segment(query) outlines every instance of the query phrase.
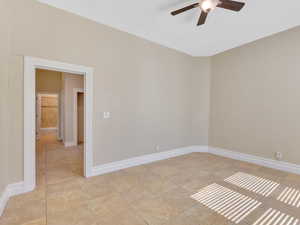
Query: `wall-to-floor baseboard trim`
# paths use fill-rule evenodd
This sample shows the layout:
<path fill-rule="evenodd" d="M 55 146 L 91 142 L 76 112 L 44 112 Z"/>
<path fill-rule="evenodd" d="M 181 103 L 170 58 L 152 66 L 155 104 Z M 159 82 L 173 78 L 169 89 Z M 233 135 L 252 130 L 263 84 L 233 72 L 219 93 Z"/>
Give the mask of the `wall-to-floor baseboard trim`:
<path fill-rule="evenodd" d="M 224 149 L 215 147 L 209 147 L 208 150 L 209 153 L 221 156 L 251 163 L 270 168 L 279 170 L 296 174 L 300 174 L 300 165 L 290 163 L 282 161 L 279 161 L 271 159 L 261 157 L 243 153 L 238 152 Z"/>
<path fill-rule="evenodd" d="M 3 214 L 5 207 L 10 197 L 24 193 L 28 192 L 29 190 L 25 186 L 23 182 L 18 182 L 20 183 L 16 183 L 7 185 L 7 186 L 3 192 L 0 196 L 0 216 Z"/>
<path fill-rule="evenodd" d="M 132 158 L 101 165 L 93 168 L 92 176 L 95 176 L 119 170 L 148 163 L 178 156 L 195 152 L 206 152 L 217 155 L 221 156 L 251 163 L 270 168 L 292 173 L 296 174 L 300 174 L 300 165 L 290 163 L 261 157 L 229 150 L 215 147 L 203 146 L 191 146 L 168 151 L 151 154 Z"/>
<path fill-rule="evenodd" d="M 300 174 L 300 165 L 290 163 L 282 161 L 278 161 L 274 160 L 243 153 L 233 151 L 215 147 L 203 146 L 189 146 L 187 147 L 180 148 L 172 150 L 156 153 L 145 155 L 128 159 L 105 164 L 93 167 L 91 176 L 95 176 L 131 167 L 145 164 L 174 157 L 191 153 L 196 152 L 206 152 L 217 155 L 221 156 L 251 163 L 279 170 L 297 174 Z M 34 189 L 31 187 L 27 187 L 23 182 L 8 185 L 4 192 L 0 196 L 0 217 L 4 209 L 9 198 L 12 196 L 28 192 Z"/>
<path fill-rule="evenodd" d="M 105 164 L 93 168 L 92 172 L 92 176 L 95 176 L 115 171 L 127 168 L 144 164 L 152 162 L 170 158 L 194 152 L 207 152 L 208 148 L 207 146 L 189 146 L 168 151 L 151 154 L 132 158 Z M 35 187 L 27 186 L 22 182 L 18 182 L 20 183 L 9 184 L 4 191 L 0 197 L 0 216 L 1 216 L 10 197 L 20 194 L 32 191 Z M 64 146 L 74 146 L 75 144 L 71 142 L 67 142 Z"/>
<path fill-rule="evenodd" d="M 0 198 L 0 216 L 3 214 L 5 207 L 8 201 L 10 196 L 9 197 L 9 192 L 7 186 L 4 191 L 1 193 Z"/>
<path fill-rule="evenodd" d="M 92 176 L 95 176 L 115 171 L 131 167 L 145 164 L 174 157 L 195 152 L 207 152 L 208 149 L 207 146 L 188 146 L 190 147 L 185 147 L 172 150 L 140 156 L 124 160 L 109 163 L 94 167 L 92 172 Z"/>

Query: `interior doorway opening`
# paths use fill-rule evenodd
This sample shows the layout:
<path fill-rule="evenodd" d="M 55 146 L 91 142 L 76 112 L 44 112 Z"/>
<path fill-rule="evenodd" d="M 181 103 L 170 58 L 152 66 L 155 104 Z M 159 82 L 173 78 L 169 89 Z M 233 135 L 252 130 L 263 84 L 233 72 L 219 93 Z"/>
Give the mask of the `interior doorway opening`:
<path fill-rule="evenodd" d="M 55 150 L 58 146 L 67 150 L 78 147 L 77 142 L 73 141 L 74 126 L 73 122 L 75 116 L 77 119 L 77 114 L 72 116 L 72 112 L 74 112 L 73 92 L 66 92 L 62 90 L 72 87 L 74 91 L 73 85 L 63 84 L 62 83 L 59 90 L 41 90 L 41 82 L 43 87 L 49 87 L 52 83 L 48 80 L 42 82 L 35 76 L 38 70 L 50 71 L 62 74 L 71 74 L 70 82 L 76 83 L 73 78 L 81 77 L 82 85 L 80 88 L 84 90 L 83 112 L 83 144 L 80 145 L 82 153 L 81 158 L 82 161 L 81 168 L 72 168 L 68 171 L 81 171 L 81 176 L 90 177 L 93 173 L 93 85 L 93 69 L 88 67 L 30 57 L 25 57 L 24 60 L 24 188 L 24 192 L 31 191 L 35 188 L 37 183 L 40 182 L 41 177 L 36 176 L 42 166 L 36 162 L 40 157 L 36 152 L 40 145 L 48 141 L 54 142 L 49 145 L 47 150 L 50 155 L 55 155 L 53 151 L 48 151 L 49 150 Z M 57 94 L 58 98 L 58 116 L 57 120 L 56 137 L 52 132 L 48 132 L 48 137 L 36 143 L 36 138 L 38 130 L 38 113 L 37 94 Z M 66 171 L 57 171 L 54 164 L 58 161 L 54 156 L 48 158 L 54 158 L 46 163 L 56 170 L 51 172 L 51 176 L 59 179 L 63 179 L 62 174 L 67 175 Z M 72 163 L 67 156 L 64 161 L 69 161 L 69 166 L 72 167 Z M 67 106 L 66 102 L 68 100 L 73 103 Z M 67 128 L 68 124 L 67 121 L 71 122 L 70 129 Z M 54 85 L 51 87 L 57 87 L 60 85 Z"/>
<path fill-rule="evenodd" d="M 36 132 L 37 136 L 36 151 L 36 161 L 37 165 L 36 172 L 38 184 L 50 184 L 62 182 L 67 179 L 69 179 L 84 175 L 83 168 L 84 136 L 84 113 L 85 109 L 84 102 L 84 77 L 81 75 L 57 71 L 41 69 L 36 69 L 36 91 L 37 95 L 36 102 Z M 76 92 L 76 102 L 73 101 L 73 93 Z M 72 111 L 73 107 L 76 111 Z"/>

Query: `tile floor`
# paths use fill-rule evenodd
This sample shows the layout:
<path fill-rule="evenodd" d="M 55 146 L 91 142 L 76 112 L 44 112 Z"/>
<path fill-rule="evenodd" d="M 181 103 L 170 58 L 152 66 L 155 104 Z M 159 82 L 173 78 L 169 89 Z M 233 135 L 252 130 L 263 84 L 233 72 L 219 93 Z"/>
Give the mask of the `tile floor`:
<path fill-rule="evenodd" d="M 271 207 L 291 216 L 300 217 L 300 209 L 276 200 L 286 186 L 300 189 L 300 176 L 274 170 L 205 153 L 195 153 L 157 162 L 87 179 L 82 177 L 82 147 L 74 148 L 64 148 L 61 143 L 57 142 L 53 134 L 45 134 L 37 144 L 38 154 L 38 186 L 36 191 L 11 198 L 0 220 L 0 225 L 229 225 L 233 223 L 190 197 L 201 189 L 211 184 L 216 183 L 232 190 L 262 202 L 260 206 L 238 224 L 245 225 L 251 225 Z M 279 187 L 269 196 L 265 197 L 227 182 L 223 180 L 238 172 L 250 174 L 280 183 Z"/>

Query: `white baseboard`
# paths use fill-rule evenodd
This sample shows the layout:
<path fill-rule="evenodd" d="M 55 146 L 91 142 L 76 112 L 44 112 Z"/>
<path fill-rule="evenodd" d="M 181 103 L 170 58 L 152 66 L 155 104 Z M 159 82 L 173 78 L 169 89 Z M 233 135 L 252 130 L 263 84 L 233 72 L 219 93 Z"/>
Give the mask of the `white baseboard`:
<path fill-rule="evenodd" d="M 7 187 L 9 191 L 9 195 L 10 197 L 13 196 L 25 193 L 33 190 L 31 189 L 33 188 L 27 187 L 25 186 L 24 182 L 18 182 L 20 183 L 9 184 Z"/>
<path fill-rule="evenodd" d="M 278 161 L 270 159 L 252 155 L 224 149 L 214 147 L 206 146 L 191 146 L 163 152 L 146 155 L 123 160 L 97 166 L 93 168 L 92 176 L 95 176 L 119 170 L 148 163 L 178 156 L 195 152 L 206 152 L 217 155 L 221 156 L 251 163 L 270 168 L 292 173 L 296 174 L 300 174 L 300 165 L 290 163 L 282 161 Z"/>
<path fill-rule="evenodd" d="M 10 196 L 9 197 L 9 192 L 7 186 L 4 191 L 1 193 L 0 198 L 0 216 L 3 214 L 5 207 L 8 201 Z"/>
<path fill-rule="evenodd" d="M 131 167 L 145 164 L 174 157 L 191 153 L 196 152 L 206 152 L 217 155 L 242 161 L 248 162 L 259 165 L 279 170 L 297 174 L 300 174 L 300 165 L 265 158 L 251 155 L 228 150 L 215 147 L 203 146 L 189 146 L 168 151 L 150 154 L 123 160 L 105 164 L 97 166 L 93 168 L 91 176 L 95 176 Z M 23 182 L 12 184 L 7 186 L 7 187 L 0 197 L 0 217 L 9 198 L 12 196 L 28 192 L 34 189 L 32 187 L 26 187 Z M 74 146 L 74 142 L 65 143 L 65 146 Z"/>
<path fill-rule="evenodd" d="M 109 163 L 94 167 L 92 171 L 92 176 L 95 176 L 127 168 L 131 167 L 145 164 L 174 157 L 195 152 L 207 152 L 208 147 L 204 146 L 188 146 L 190 147 L 185 147 L 163 152 L 155 153 L 141 156 L 115 162 Z"/>
<path fill-rule="evenodd" d="M 296 174 L 300 174 L 300 165 L 290 163 L 282 161 L 279 161 L 271 159 L 261 157 L 243 153 L 241 153 L 233 151 L 215 147 L 209 147 L 208 153 L 209 151 L 209 153 L 221 156 L 251 163 L 270 168 L 279 170 Z"/>
<path fill-rule="evenodd" d="M 188 147 L 180 148 L 168 151 L 151 154 L 132 158 L 124 160 L 114 162 L 94 167 L 92 172 L 92 176 L 95 176 L 115 171 L 131 167 L 148 163 L 161 160 L 170 158 L 194 152 L 207 152 L 208 148 L 207 146 L 190 146 Z M 22 182 L 18 182 L 20 183 L 9 184 L 4 191 L 0 197 L 0 216 L 1 216 L 10 197 L 28 192 L 32 191 L 35 187 L 28 187 Z M 64 146 L 73 146 L 76 145 L 72 142 L 66 142 Z"/>
<path fill-rule="evenodd" d="M 7 185 L 7 186 L 0 197 L 0 217 L 3 213 L 5 208 L 8 201 L 10 197 L 24 193 L 28 192 L 27 187 L 26 189 L 23 182 L 18 182 L 20 183 L 16 183 Z"/>

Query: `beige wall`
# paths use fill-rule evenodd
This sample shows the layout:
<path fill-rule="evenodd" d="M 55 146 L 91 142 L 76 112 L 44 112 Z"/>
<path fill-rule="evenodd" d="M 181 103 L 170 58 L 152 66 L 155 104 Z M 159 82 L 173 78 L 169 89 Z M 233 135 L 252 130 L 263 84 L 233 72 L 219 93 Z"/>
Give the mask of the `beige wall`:
<path fill-rule="evenodd" d="M 269 37 L 213 57 L 212 62 L 211 107 L 210 130 L 210 144 L 215 146 L 274 159 L 274 153 L 278 151 L 282 152 L 286 161 L 300 164 L 300 57 L 300 27 Z"/>
<path fill-rule="evenodd" d="M 65 143 L 69 142 L 73 143 L 75 142 L 74 137 L 74 89 L 77 88 L 83 89 L 84 87 L 84 80 L 82 75 L 75 75 L 73 74 L 63 73 L 64 83 L 64 120 L 64 141 Z"/>
<path fill-rule="evenodd" d="M 214 146 L 271 158 L 276 151 L 283 151 L 285 161 L 300 163 L 299 148 L 300 144 L 299 107 L 299 62 L 300 51 L 298 41 L 300 37 L 300 28 L 294 29 L 209 58 L 194 58 L 113 29 L 34 1 L 5 0 L 13 7 L 13 15 L 8 22 L 8 11 L 3 4 L 4 0 L 0 0 L 1 42 L 1 89 L 1 109 L 9 108 L 1 111 L 0 137 L 6 147 L 1 152 L 0 192 L 7 183 L 21 182 L 23 175 L 23 57 L 25 55 L 89 66 L 95 68 L 94 88 L 94 165 L 100 164 L 156 152 L 155 145 L 161 145 L 161 151 L 194 144 L 204 145 L 208 144 L 208 130 L 209 124 L 209 143 Z M 110 111 L 112 118 L 106 121 L 102 118 L 104 111 Z M 8 164 L 10 173 L 8 181 L 6 170 Z M 9 145 L 5 141 L 8 136 Z M 9 72 L 6 66 L 9 62 Z M 10 96 L 9 102 L 5 96 Z M 210 125 L 207 121 L 210 115 Z"/>
<path fill-rule="evenodd" d="M 114 161 L 156 152 L 156 145 L 161 145 L 161 151 L 196 144 L 207 144 L 208 110 L 208 100 L 209 62 L 206 58 L 195 59 L 188 56 L 136 37 L 93 22 L 32 0 L 23 1 L 13 0 L 8 2 L 13 5 L 12 30 L 12 54 L 10 68 L 10 76 L 11 88 L 7 94 L 10 95 L 10 112 L 14 118 L 10 128 L 13 133 L 13 143 L 10 143 L 9 159 L 10 171 L 10 183 L 22 181 L 23 173 L 23 84 L 23 56 L 26 55 L 93 67 L 95 71 L 94 84 L 94 116 L 93 120 L 94 128 L 94 166 Z M 110 111 L 112 118 L 104 121 L 102 117 L 104 111 Z M 201 82 L 200 86 L 194 85 L 195 80 Z M 198 109 L 204 110 L 198 114 L 194 111 Z M 201 124 L 201 128 L 194 127 L 196 123 Z M 198 131 L 197 135 L 193 134 L 192 130 Z"/>
<path fill-rule="evenodd" d="M 201 58 L 197 57 L 192 59 L 197 66 L 191 68 L 190 74 L 191 76 L 190 86 L 190 90 L 191 120 L 191 131 L 192 143 L 196 145 L 208 145 L 208 141 L 209 137 L 208 132 L 209 126 L 210 102 L 210 84 L 211 64 L 211 60 L 209 57 L 205 58 Z"/>
<path fill-rule="evenodd" d="M 0 73 L 0 141 L 1 145 L 0 150 L 0 197 L 6 186 L 9 182 L 7 178 L 8 176 L 8 142 L 7 140 L 10 135 L 9 134 L 10 131 L 8 127 L 9 123 L 8 96 L 9 82 L 8 78 L 9 74 L 8 67 L 9 63 L 10 47 L 11 47 L 10 42 L 10 31 L 11 27 L 9 25 L 9 12 L 7 4 L 9 2 L 5 0 L 0 0 L 0 7 L 1 11 L 0 16 Z"/>

